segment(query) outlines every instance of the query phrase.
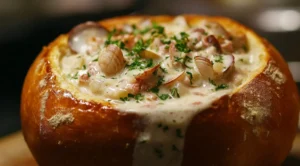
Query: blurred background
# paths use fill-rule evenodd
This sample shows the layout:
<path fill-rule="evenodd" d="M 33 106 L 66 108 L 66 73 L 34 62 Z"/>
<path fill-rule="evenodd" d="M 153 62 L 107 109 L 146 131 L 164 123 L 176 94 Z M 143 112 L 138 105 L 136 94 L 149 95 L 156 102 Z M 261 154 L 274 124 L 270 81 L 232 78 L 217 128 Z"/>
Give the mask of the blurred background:
<path fill-rule="evenodd" d="M 283 55 L 288 62 L 293 74 L 295 80 L 300 82 L 300 0 L 45 0 L 41 1 L 37 0 L 0 0 L 0 53 L 2 58 L 0 68 L 2 72 L 1 80 L 0 121 L 0 137 L 12 133 L 21 129 L 19 116 L 20 96 L 22 86 L 26 73 L 34 59 L 44 45 L 46 45 L 61 33 L 66 33 L 74 26 L 82 22 L 89 20 L 99 20 L 110 17 L 122 15 L 147 14 L 169 14 L 173 15 L 185 13 L 191 13 L 213 15 L 221 15 L 230 17 L 252 28 L 258 33 L 268 39 Z M 284 165 L 288 166 L 295 165 L 300 165 L 300 159 L 291 156 L 285 161 Z"/>

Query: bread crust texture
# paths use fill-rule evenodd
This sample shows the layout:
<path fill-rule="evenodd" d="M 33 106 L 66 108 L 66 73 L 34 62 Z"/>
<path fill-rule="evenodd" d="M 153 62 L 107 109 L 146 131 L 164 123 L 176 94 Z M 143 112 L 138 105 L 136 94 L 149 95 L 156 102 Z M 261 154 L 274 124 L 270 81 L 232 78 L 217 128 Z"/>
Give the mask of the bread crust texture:
<path fill-rule="evenodd" d="M 267 41 L 256 34 L 248 28 L 228 18 L 193 15 L 183 15 L 189 24 L 204 19 L 218 22 L 225 27 L 230 29 L 249 33 L 259 41 L 259 45 L 265 50 L 266 54 L 263 67 L 259 69 L 252 75 L 250 80 L 237 89 L 231 94 L 224 96 L 213 103 L 211 107 L 197 114 L 191 122 L 186 132 L 183 154 L 182 166 L 202 165 L 251 166 L 280 165 L 289 153 L 297 130 L 298 116 L 300 106 L 297 88 L 286 63 L 277 50 Z M 32 153 L 40 166 L 80 166 L 84 165 L 129 166 L 133 164 L 133 152 L 138 133 L 143 130 L 142 117 L 134 113 L 116 111 L 109 103 L 97 101 L 89 98 L 79 98 L 76 91 L 71 88 L 67 90 L 59 86 L 62 80 L 57 74 L 58 70 L 52 64 L 58 60 L 51 56 L 58 47 L 65 46 L 69 34 L 63 34 L 50 44 L 44 47 L 30 68 L 24 82 L 21 100 L 21 116 L 23 133 L 26 141 Z M 172 21 L 174 16 L 123 16 L 100 21 L 99 24 L 109 29 L 116 25 L 127 23 L 135 23 L 146 18 L 153 20 L 159 23 Z"/>

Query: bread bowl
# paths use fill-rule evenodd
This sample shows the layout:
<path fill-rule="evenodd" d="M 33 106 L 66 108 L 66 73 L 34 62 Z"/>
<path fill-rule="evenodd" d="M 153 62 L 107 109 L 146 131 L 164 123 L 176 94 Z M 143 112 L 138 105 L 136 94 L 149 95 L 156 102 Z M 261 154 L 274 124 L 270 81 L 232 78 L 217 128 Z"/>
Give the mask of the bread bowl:
<path fill-rule="evenodd" d="M 278 51 L 268 42 L 244 26 L 228 18 L 193 15 L 175 16 L 129 16 L 112 18 L 98 22 L 88 22 L 77 26 L 67 34 L 61 35 L 42 50 L 28 71 L 23 87 L 21 103 L 21 115 L 24 137 L 37 162 L 42 166 L 80 166 L 84 165 L 137 166 L 153 166 L 232 165 L 280 165 L 288 154 L 296 133 L 300 105 L 296 86 L 286 64 Z"/>

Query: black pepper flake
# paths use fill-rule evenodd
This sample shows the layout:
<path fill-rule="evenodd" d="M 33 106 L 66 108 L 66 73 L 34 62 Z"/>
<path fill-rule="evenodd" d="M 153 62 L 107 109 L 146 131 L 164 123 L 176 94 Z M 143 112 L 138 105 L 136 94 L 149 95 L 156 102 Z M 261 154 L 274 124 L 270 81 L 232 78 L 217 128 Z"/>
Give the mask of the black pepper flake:
<path fill-rule="evenodd" d="M 177 146 L 173 144 L 172 146 L 172 150 L 174 151 L 178 151 L 176 152 L 180 151 L 177 147 Z"/>
<path fill-rule="evenodd" d="M 180 129 L 176 129 L 176 136 L 179 138 L 184 138 L 183 133 L 182 135 L 182 130 Z"/>
<path fill-rule="evenodd" d="M 163 129 L 164 133 L 165 132 L 169 130 L 169 127 L 168 126 L 164 126 Z"/>
<path fill-rule="evenodd" d="M 154 148 L 154 152 L 157 157 L 161 159 L 162 158 L 164 157 L 164 154 L 162 150 L 158 148 Z"/>

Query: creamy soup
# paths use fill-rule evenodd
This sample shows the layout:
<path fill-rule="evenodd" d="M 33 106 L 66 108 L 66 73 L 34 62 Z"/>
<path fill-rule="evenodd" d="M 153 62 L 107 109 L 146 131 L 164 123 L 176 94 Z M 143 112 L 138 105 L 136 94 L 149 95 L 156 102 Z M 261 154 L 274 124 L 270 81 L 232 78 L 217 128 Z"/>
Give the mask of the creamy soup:
<path fill-rule="evenodd" d="M 144 120 L 145 130 L 138 135 L 133 156 L 133 166 L 180 166 L 182 161 L 184 144 L 185 132 L 190 122 L 194 116 L 210 106 L 213 102 L 225 95 L 230 95 L 234 89 L 243 85 L 252 73 L 261 67 L 260 60 L 263 49 L 251 47 L 256 41 L 249 35 L 241 33 L 237 34 L 231 32 L 218 23 L 205 20 L 200 21 L 196 24 L 188 25 L 184 17 L 178 16 L 172 22 L 164 23 L 157 23 L 150 20 L 143 20 L 136 24 L 128 24 L 120 25 L 106 33 L 103 29 L 92 26 L 80 31 L 69 39 L 71 51 L 67 51 L 60 58 L 60 67 L 63 77 L 83 94 L 92 96 L 97 99 L 111 103 L 112 107 L 123 112 L 133 112 L 141 115 Z"/>

